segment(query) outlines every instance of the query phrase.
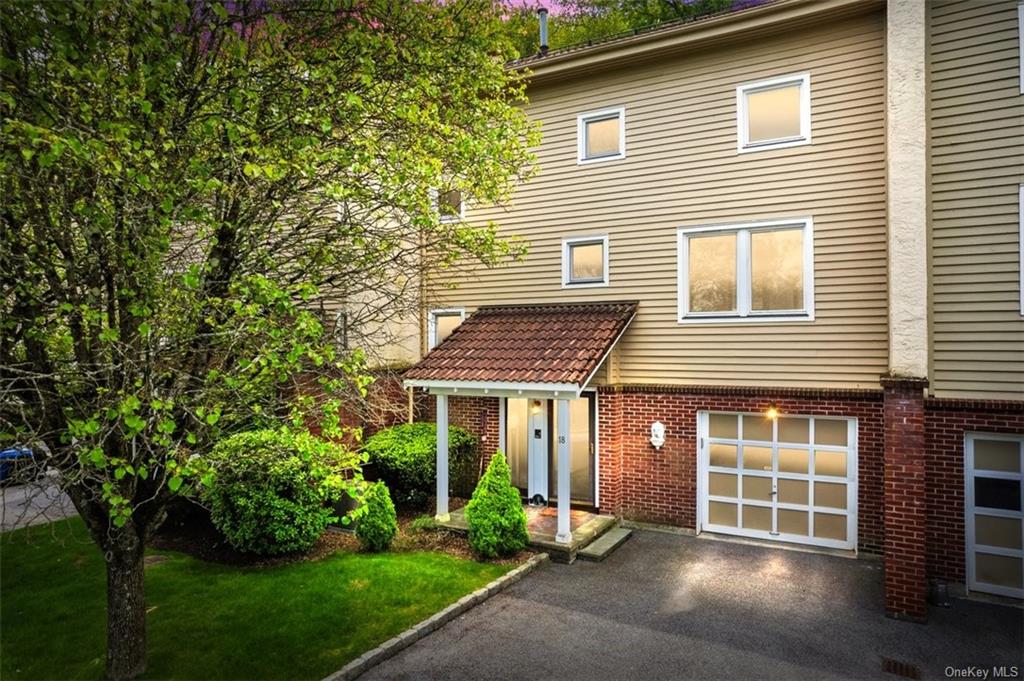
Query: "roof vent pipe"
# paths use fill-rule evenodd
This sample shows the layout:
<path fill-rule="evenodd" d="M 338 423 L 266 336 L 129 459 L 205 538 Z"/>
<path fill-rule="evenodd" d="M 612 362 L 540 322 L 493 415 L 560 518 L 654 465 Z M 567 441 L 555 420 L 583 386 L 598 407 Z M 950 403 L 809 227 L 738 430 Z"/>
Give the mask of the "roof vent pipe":
<path fill-rule="evenodd" d="M 537 10 L 539 21 L 539 34 L 540 39 L 539 52 L 542 55 L 546 54 L 549 48 L 548 41 L 548 10 L 542 7 Z"/>

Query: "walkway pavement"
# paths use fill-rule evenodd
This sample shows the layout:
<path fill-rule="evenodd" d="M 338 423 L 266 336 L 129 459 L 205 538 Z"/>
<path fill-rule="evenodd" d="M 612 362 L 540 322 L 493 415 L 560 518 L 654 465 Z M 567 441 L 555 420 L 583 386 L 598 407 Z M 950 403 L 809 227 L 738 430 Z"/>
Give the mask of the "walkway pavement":
<path fill-rule="evenodd" d="M 1024 654 L 1024 619 L 1021 608 L 957 599 L 951 608 L 931 608 L 928 626 L 887 619 L 882 612 L 881 563 L 870 561 L 644 531 L 640 531 L 604 562 L 546 566 L 361 677 L 366 680 L 461 679 L 734 679 L 826 680 L 831 679 L 899 679 L 882 671 L 884 658 L 917 666 L 923 679 L 947 679 L 947 669 L 988 668 L 1001 665 L 1021 665 Z"/>
<path fill-rule="evenodd" d="M 69 497 L 60 491 L 58 487 L 45 477 L 31 483 L 5 487 L 0 487 L 0 532 L 49 522 L 78 514 Z"/>

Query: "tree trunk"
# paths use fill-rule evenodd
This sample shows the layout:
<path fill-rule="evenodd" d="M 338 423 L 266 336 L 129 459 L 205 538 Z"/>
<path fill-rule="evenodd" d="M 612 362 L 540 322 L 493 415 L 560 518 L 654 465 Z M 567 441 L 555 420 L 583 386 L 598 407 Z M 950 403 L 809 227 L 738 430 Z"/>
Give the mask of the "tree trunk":
<path fill-rule="evenodd" d="M 107 677 L 112 681 L 125 681 L 143 674 L 146 666 L 146 636 L 145 621 L 146 611 L 144 593 L 144 552 L 142 542 L 135 540 L 111 547 L 107 564 Z"/>

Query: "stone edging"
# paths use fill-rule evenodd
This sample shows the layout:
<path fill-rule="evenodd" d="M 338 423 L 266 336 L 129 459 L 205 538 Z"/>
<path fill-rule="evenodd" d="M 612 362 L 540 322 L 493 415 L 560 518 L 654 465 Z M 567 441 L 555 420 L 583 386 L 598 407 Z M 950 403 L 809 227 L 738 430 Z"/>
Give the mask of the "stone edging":
<path fill-rule="evenodd" d="M 550 559 L 547 553 L 541 553 L 531 557 L 528 561 L 473 592 L 463 597 L 454 603 L 355 659 L 336 672 L 324 678 L 323 681 L 350 681 L 438 629 L 462 614 L 517 582 L 540 565 Z"/>

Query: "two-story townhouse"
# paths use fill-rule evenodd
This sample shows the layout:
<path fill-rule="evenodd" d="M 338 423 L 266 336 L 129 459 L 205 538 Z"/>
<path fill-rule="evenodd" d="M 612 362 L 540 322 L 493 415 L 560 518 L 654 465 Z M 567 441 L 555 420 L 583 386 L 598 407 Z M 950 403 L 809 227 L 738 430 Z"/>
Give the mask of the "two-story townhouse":
<path fill-rule="evenodd" d="M 407 387 L 435 396 L 437 423 L 457 423 L 480 434 L 485 454 L 504 450 L 523 496 L 558 506 L 558 539 L 570 539 L 569 505 L 692 531 L 884 556 L 887 613 L 921 621 L 929 580 L 1017 598 L 1024 596 L 1024 300 L 1021 293 L 1021 231 L 1024 172 L 1024 76 L 1020 70 L 1024 9 L 1013 0 L 778 0 L 742 10 L 576 48 L 540 53 L 513 66 L 531 71 L 528 114 L 543 124 L 539 177 L 519 188 L 511 207 L 464 206 L 453 212 L 468 221 L 492 219 L 530 244 L 526 259 L 495 269 L 475 268 L 426 287 L 421 360 L 404 375 Z M 446 428 L 439 428 L 438 516 L 447 515 Z"/>

